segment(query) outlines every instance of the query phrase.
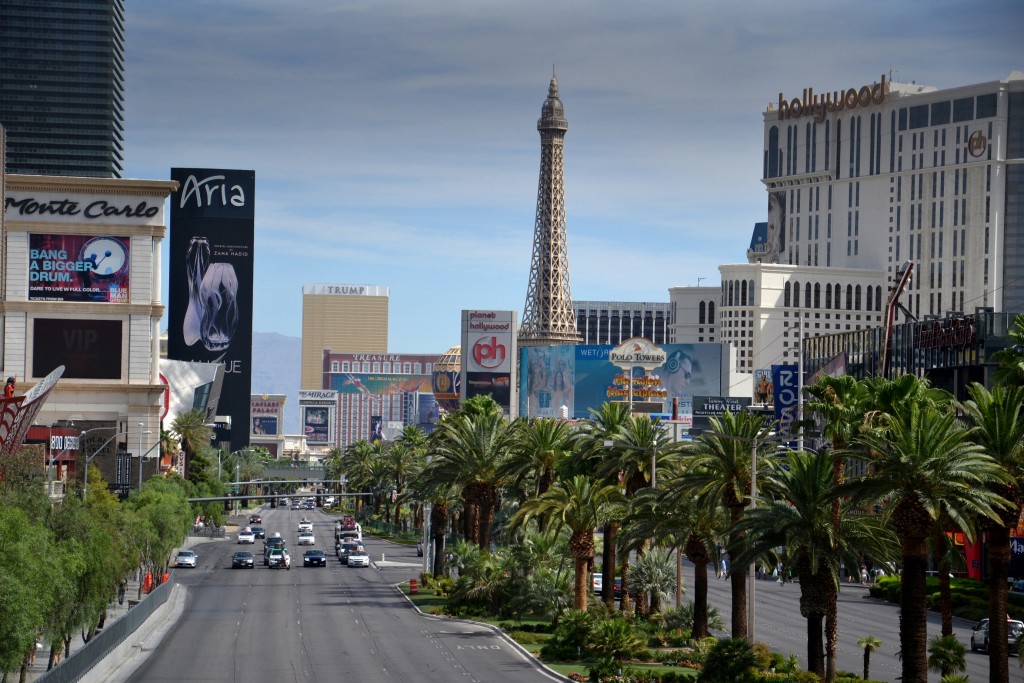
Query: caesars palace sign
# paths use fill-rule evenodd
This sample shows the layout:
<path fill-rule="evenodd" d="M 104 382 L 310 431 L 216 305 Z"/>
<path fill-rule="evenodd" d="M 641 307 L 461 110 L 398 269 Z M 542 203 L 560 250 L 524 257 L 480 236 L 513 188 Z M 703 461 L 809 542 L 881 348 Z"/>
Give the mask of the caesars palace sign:
<path fill-rule="evenodd" d="M 805 116 L 813 116 L 816 122 L 822 122 L 828 114 L 884 102 L 888 89 L 884 73 L 879 81 L 870 86 L 865 85 L 859 89 L 851 88 L 821 95 L 814 93 L 813 88 L 804 88 L 802 98 L 793 98 L 787 101 L 783 93 L 779 92 L 778 109 L 778 120 L 801 118 Z"/>

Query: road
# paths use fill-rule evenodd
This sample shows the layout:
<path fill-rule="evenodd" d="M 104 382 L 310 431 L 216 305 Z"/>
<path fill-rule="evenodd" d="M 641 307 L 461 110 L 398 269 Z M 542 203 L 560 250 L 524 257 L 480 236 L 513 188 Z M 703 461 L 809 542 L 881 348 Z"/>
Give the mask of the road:
<path fill-rule="evenodd" d="M 340 564 L 333 553 L 333 520 L 320 511 L 266 510 L 262 524 L 270 534 L 278 530 L 288 543 L 294 559 L 291 571 L 265 568 L 261 562 L 262 544 L 238 546 L 233 539 L 197 546 L 198 568 L 175 570 L 176 579 L 188 589 L 188 602 L 182 618 L 132 677 L 132 681 L 201 681 L 292 682 L 345 680 L 449 683 L 453 681 L 500 683 L 529 683 L 553 680 L 521 653 L 486 627 L 419 615 L 392 586 L 418 575 L 416 550 L 373 539 L 365 540 L 371 559 L 408 562 L 410 566 L 396 569 L 350 568 Z M 298 521 L 304 514 L 312 519 L 318 547 L 330 553 L 328 568 L 302 567 L 301 555 L 308 547 L 296 546 Z M 230 556 L 237 549 L 252 549 L 257 555 L 256 569 L 230 569 Z"/>
<path fill-rule="evenodd" d="M 839 617 L 840 631 L 837 653 L 838 669 L 862 674 L 864 649 L 857 647 L 857 639 L 872 634 L 884 644 L 871 655 L 870 674 L 872 679 L 895 682 L 901 674 L 901 663 L 897 656 L 899 648 L 899 606 L 870 598 L 867 591 L 858 584 L 842 584 L 839 600 Z M 756 640 L 769 644 L 773 650 L 786 655 L 797 654 L 802 666 L 806 668 L 806 621 L 799 614 L 799 583 L 778 584 L 773 580 L 759 580 L 756 587 L 755 630 Z M 988 656 L 982 652 L 970 652 L 970 636 L 973 623 L 954 618 L 954 633 L 967 650 L 967 674 L 971 681 L 988 681 Z M 731 597 L 728 581 L 716 579 L 712 569 L 709 581 L 709 604 L 715 606 L 729 629 Z M 929 613 L 928 633 L 930 639 L 941 634 L 941 621 L 938 613 Z M 693 566 L 687 562 L 684 566 L 684 585 L 689 592 L 693 585 Z M 1019 680 L 1017 657 L 1010 660 L 1011 679 Z M 939 683 L 940 675 L 932 673 L 928 680 Z M 692 594 L 686 593 L 683 600 L 692 600 Z"/>

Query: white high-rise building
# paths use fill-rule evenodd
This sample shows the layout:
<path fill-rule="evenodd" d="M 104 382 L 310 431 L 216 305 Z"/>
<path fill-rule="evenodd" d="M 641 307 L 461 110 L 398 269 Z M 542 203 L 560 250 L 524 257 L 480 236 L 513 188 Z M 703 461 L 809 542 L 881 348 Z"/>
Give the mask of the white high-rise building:
<path fill-rule="evenodd" d="M 798 360 L 795 348 L 799 338 L 882 325 L 886 296 L 899 268 L 911 260 L 915 273 L 901 301 L 918 319 L 984 308 L 1013 312 L 1024 311 L 1024 73 L 1015 71 L 1002 80 L 948 89 L 890 82 L 884 75 L 873 83 L 820 94 L 809 87 L 798 95 L 781 93 L 764 114 L 764 181 L 768 194 L 768 222 L 756 224 L 745 264 L 724 265 L 716 320 L 721 340 L 735 347 L 738 374 Z M 694 314 L 687 305 L 676 312 L 674 328 L 680 331 Z M 673 303 L 689 288 L 672 289 Z"/>

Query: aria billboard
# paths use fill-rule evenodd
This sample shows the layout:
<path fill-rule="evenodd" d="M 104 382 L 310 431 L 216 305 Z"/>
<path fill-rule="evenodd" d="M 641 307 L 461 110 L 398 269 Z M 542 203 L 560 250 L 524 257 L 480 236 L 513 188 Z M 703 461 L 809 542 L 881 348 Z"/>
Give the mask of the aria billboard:
<path fill-rule="evenodd" d="M 520 360 L 519 415 L 531 417 L 559 417 L 563 406 L 568 417 L 574 419 L 587 418 L 605 402 L 633 402 L 634 408 L 657 415 L 670 416 L 672 399 L 679 399 L 681 405 L 688 405 L 694 395 L 718 395 L 722 388 L 722 345 L 709 344 L 668 344 L 657 347 L 664 355 L 664 362 L 648 372 L 635 366 L 631 372 L 616 366 L 627 362 L 620 358 L 612 359 L 612 353 L 617 348 L 610 345 L 592 345 L 529 347 L 520 350 Z"/>
<path fill-rule="evenodd" d="M 510 415 L 517 402 L 516 397 L 517 392 L 513 382 L 517 352 L 517 334 L 516 313 L 511 311 L 462 310 L 462 331 L 461 384 L 463 400 L 480 395 L 490 395 L 501 407 L 505 414 Z"/>
<path fill-rule="evenodd" d="M 255 172 L 250 170 L 221 170 L 174 168 L 170 174 L 180 187 L 172 196 L 171 210 L 168 333 L 168 357 L 175 360 L 224 363 L 225 375 L 219 408 L 220 414 L 233 416 L 230 432 L 218 434 L 219 440 L 229 441 L 233 450 L 249 444 L 251 368 Z"/>

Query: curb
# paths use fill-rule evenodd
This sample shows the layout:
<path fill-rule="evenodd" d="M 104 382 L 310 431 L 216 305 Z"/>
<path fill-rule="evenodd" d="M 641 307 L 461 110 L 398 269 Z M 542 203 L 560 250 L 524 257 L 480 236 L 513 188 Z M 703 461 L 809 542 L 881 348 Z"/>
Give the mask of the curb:
<path fill-rule="evenodd" d="M 455 617 L 441 616 L 424 613 L 400 588 L 401 584 L 392 584 L 395 589 L 421 617 L 437 621 L 455 622 L 473 625 L 486 628 L 510 645 L 520 656 L 545 675 L 557 681 L 570 681 L 572 680 L 547 667 L 544 663 L 514 640 L 498 627 L 490 624 Z"/>

